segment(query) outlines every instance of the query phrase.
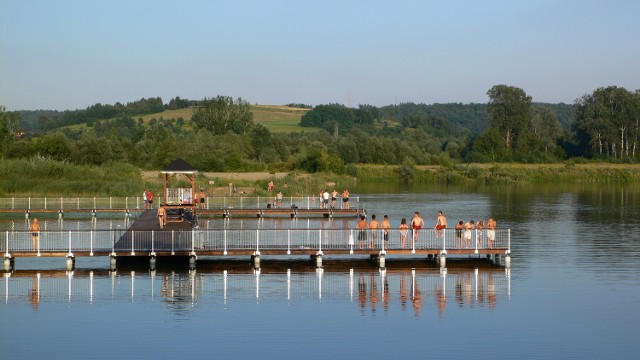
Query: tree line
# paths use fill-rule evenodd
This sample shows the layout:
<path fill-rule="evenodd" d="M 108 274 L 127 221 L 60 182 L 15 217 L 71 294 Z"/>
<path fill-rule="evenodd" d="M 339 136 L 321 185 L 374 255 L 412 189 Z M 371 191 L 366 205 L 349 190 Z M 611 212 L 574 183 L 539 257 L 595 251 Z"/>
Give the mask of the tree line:
<path fill-rule="evenodd" d="M 404 103 L 379 107 L 364 104 L 352 109 L 340 104 L 318 105 L 309 109 L 301 118 L 302 131 L 291 133 L 273 132 L 254 120 L 250 104 L 244 99 L 221 96 L 195 101 L 176 97 L 164 105 L 161 98 L 142 99 L 131 103 L 110 105 L 95 104 L 86 109 L 60 112 L 43 112 L 39 115 L 21 119 L 21 112 L 9 112 L 0 107 L 1 155 L 8 158 L 26 158 L 36 155 L 73 163 L 97 165 L 113 162 L 129 163 L 144 169 L 159 169 L 177 157 L 182 157 L 202 171 L 296 171 L 350 173 L 358 163 L 397 164 L 409 169 L 414 165 L 447 164 L 458 162 L 555 162 L 574 157 L 615 161 L 637 161 L 640 111 L 640 93 L 617 87 L 600 88 L 576 100 L 574 104 L 537 104 L 520 88 L 497 84 L 487 91 L 489 101 L 485 104 L 424 104 Z M 146 122 L 136 116 L 187 107 L 193 108 L 192 120 L 155 118 Z M 33 126 L 30 132 L 25 125 Z"/>

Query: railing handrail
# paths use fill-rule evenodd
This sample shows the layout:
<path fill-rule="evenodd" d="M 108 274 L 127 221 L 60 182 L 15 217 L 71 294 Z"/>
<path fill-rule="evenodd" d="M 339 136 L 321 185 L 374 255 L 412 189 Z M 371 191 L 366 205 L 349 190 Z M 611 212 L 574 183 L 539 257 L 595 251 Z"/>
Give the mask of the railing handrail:
<path fill-rule="evenodd" d="M 108 196 L 98 197 L 22 197 L 0 198 L 0 209 L 11 210 L 48 210 L 83 209 L 94 210 L 115 209 L 141 209 L 145 206 L 142 196 L 112 197 Z M 291 196 L 283 197 L 280 206 L 275 195 L 263 196 L 205 196 L 204 209 L 222 209 L 226 208 L 247 209 L 266 209 L 269 204 L 279 208 L 290 209 L 294 205 L 301 209 L 321 209 L 321 203 L 320 198 L 312 196 Z M 360 197 L 352 194 L 349 198 L 349 209 L 361 209 Z M 332 208 L 337 209 L 347 208 L 339 196 Z M 157 207 L 163 201 L 156 195 L 153 207 Z"/>
<path fill-rule="evenodd" d="M 353 253 L 354 250 L 379 251 L 383 253 L 395 250 L 424 250 L 435 251 L 445 254 L 451 250 L 463 250 L 474 251 L 494 249 L 510 253 L 510 229 L 495 229 L 493 239 L 487 229 L 473 231 L 468 239 L 454 229 L 445 229 L 441 234 L 431 229 L 424 229 L 416 233 L 415 240 L 412 233 L 405 234 L 399 229 L 389 229 L 388 243 L 385 239 L 383 229 L 370 229 L 362 231 L 348 228 L 338 229 L 327 229 L 288 228 L 284 229 L 194 229 L 169 231 L 161 230 L 140 230 L 110 229 L 82 230 L 42 230 L 36 238 L 27 230 L 7 230 L 3 233 L 5 240 L 0 242 L 0 252 L 11 258 L 11 252 L 31 253 L 66 252 L 70 258 L 76 252 L 90 252 L 129 253 L 133 256 L 136 252 L 147 253 L 165 251 L 181 251 L 196 254 L 200 251 L 248 251 L 278 250 L 288 254 L 295 250 L 318 251 L 338 250 Z"/>

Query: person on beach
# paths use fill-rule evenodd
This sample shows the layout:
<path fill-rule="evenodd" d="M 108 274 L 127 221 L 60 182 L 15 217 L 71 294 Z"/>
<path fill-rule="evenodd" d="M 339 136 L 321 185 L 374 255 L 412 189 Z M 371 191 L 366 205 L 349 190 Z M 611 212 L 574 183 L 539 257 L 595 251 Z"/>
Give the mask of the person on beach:
<path fill-rule="evenodd" d="M 29 230 L 31 234 L 32 244 L 33 250 L 38 250 L 39 252 L 39 236 L 41 229 L 40 225 L 37 218 L 34 218 L 33 222 L 29 225 Z"/>
<path fill-rule="evenodd" d="M 360 219 L 356 225 L 356 229 L 358 230 L 358 243 L 359 249 L 363 249 L 364 244 L 366 240 L 366 231 L 369 226 L 368 225 L 366 221 L 364 216 L 361 216 Z"/>
<path fill-rule="evenodd" d="M 434 226 L 434 230 L 435 236 L 436 239 L 440 237 L 444 238 L 444 229 L 446 229 L 447 225 L 447 221 L 445 216 L 444 216 L 442 211 L 439 211 L 438 214 L 436 222 Z"/>
<path fill-rule="evenodd" d="M 400 237 L 401 247 L 403 249 L 404 249 L 406 244 L 406 241 L 408 234 L 409 227 L 407 223 L 406 218 L 402 218 L 401 223 L 399 227 L 401 239 Z"/>
<path fill-rule="evenodd" d="M 166 211 L 164 207 L 162 206 L 161 205 L 158 209 L 157 215 L 159 223 L 160 229 L 164 229 L 163 228 L 166 222 Z"/>
<path fill-rule="evenodd" d="M 487 245 L 489 248 L 493 248 L 494 244 L 495 236 L 495 229 L 497 224 L 493 217 L 489 217 L 489 219 L 487 223 L 487 238 L 488 242 Z"/>
<path fill-rule="evenodd" d="M 411 222 L 411 229 L 413 230 L 413 234 L 411 242 L 411 246 L 413 250 L 415 245 L 415 241 L 417 240 L 419 234 L 419 230 L 424 227 L 424 220 L 420 217 L 419 212 L 415 212 Z"/>
<path fill-rule="evenodd" d="M 376 216 L 374 213 L 371 218 L 371 220 L 369 224 L 369 228 L 371 229 L 371 234 L 369 248 L 372 249 L 374 248 L 375 242 L 377 242 L 378 229 L 380 228 L 380 223 L 376 220 Z"/>
<path fill-rule="evenodd" d="M 385 248 L 388 248 L 389 244 L 389 234 L 390 224 L 389 220 L 388 215 L 383 215 L 383 220 L 381 224 L 381 228 L 383 229 L 383 238 L 385 246 Z"/>

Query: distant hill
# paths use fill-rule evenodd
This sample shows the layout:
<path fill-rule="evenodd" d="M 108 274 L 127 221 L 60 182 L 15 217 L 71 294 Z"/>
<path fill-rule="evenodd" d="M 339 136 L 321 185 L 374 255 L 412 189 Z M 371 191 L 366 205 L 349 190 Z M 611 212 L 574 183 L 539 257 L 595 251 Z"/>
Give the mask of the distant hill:
<path fill-rule="evenodd" d="M 192 107 L 154 111 L 159 109 L 159 98 L 151 98 L 127 104 L 105 105 L 97 104 L 84 110 L 63 111 L 47 110 L 19 111 L 21 118 L 21 126 L 28 131 L 45 131 L 72 125 L 90 125 L 99 120 L 114 119 L 120 110 L 120 116 L 130 116 L 135 119 L 141 119 L 145 122 L 155 119 L 182 119 L 186 121 L 190 121 L 193 112 Z M 387 119 L 400 121 L 416 114 L 422 115 L 442 121 L 448 121 L 459 127 L 467 129 L 473 134 L 480 133 L 489 127 L 489 118 L 486 112 L 486 104 L 475 103 L 465 104 L 460 103 L 430 104 L 400 103 L 402 104 L 384 106 L 379 108 L 381 114 Z M 297 107 L 273 105 L 251 105 L 255 122 L 265 125 L 272 132 L 290 132 L 304 130 L 299 125 L 301 117 L 311 109 Z M 565 130 L 570 130 L 575 118 L 573 105 L 569 104 L 534 103 L 533 106 L 542 106 L 550 108 L 556 115 L 560 123 Z M 150 101 L 153 106 L 145 107 Z"/>

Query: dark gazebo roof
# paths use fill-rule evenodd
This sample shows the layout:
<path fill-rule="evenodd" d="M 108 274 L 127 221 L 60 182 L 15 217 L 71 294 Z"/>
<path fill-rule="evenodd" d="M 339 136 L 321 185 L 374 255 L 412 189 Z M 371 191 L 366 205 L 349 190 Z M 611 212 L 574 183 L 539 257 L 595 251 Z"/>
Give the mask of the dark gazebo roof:
<path fill-rule="evenodd" d="M 167 174 L 179 173 L 184 174 L 194 174 L 198 172 L 198 170 L 190 164 L 180 158 L 178 158 L 165 167 L 160 173 Z"/>

